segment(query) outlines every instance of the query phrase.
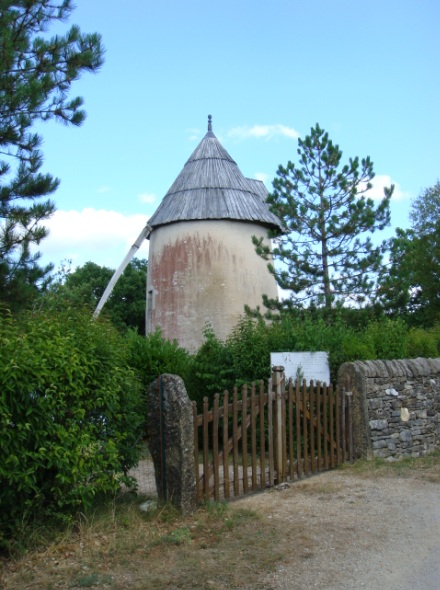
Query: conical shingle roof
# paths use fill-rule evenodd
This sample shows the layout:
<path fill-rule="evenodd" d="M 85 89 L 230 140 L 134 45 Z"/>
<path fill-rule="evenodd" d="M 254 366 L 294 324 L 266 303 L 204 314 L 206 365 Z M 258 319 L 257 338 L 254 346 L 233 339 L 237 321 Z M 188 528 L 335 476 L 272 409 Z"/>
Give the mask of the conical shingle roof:
<path fill-rule="evenodd" d="M 261 181 L 248 179 L 243 176 L 236 163 L 220 143 L 212 131 L 211 118 L 209 116 L 208 132 L 196 148 L 177 177 L 148 223 L 153 230 L 159 226 L 180 221 L 218 219 L 258 222 L 272 229 L 282 231 L 281 221 L 270 211 L 266 203 L 267 189 Z"/>

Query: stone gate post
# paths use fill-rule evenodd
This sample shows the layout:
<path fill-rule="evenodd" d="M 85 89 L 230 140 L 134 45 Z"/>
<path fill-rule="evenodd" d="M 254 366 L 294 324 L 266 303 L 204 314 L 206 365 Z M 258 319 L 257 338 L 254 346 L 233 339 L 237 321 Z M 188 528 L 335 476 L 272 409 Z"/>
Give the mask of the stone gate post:
<path fill-rule="evenodd" d="M 149 437 L 149 447 L 154 464 L 157 491 L 160 501 L 170 501 L 178 507 L 183 514 L 189 514 L 196 509 L 196 492 L 194 446 L 193 411 L 191 402 L 188 397 L 183 380 L 178 376 L 170 374 L 163 374 L 151 384 L 147 396 L 147 425 Z"/>

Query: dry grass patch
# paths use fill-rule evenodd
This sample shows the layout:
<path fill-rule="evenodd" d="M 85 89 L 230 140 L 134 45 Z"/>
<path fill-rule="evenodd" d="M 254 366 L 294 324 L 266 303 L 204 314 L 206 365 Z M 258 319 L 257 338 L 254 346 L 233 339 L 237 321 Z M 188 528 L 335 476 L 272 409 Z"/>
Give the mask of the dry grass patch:
<path fill-rule="evenodd" d="M 394 478 L 405 478 L 405 490 L 429 489 L 429 485 L 419 486 L 420 482 L 440 482 L 440 452 L 421 459 L 412 459 L 391 463 L 382 461 L 362 462 L 293 484 L 226 504 L 206 504 L 190 517 L 182 518 L 172 506 L 163 506 L 145 513 L 138 509 L 144 499 L 126 498 L 79 520 L 74 528 L 64 532 L 33 530 L 39 545 L 28 544 L 26 553 L 1 563 L 0 588 L 4 590 L 77 590 L 84 588 L 117 590 L 208 589 L 268 588 L 266 574 L 281 564 L 294 565 L 303 576 L 312 571 L 332 571 L 334 551 L 340 553 L 342 547 L 360 552 L 371 550 L 395 525 L 395 511 L 389 509 L 389 490 L 395 487 Z"/>
<path fill-rule="evenodd" d="M 424 457 L 412 458 L 405 458 L 390 462 L 383 459 L 376 459 L 369 461 L 359 460 L 352 465 L 348 464 L 343 465 L 339 468 L 346 472 L 362 477 L 411 477 L 435 483 L 440 483 L 440 451 L 436 451 Z"/>
<path fill-rule="evenodd" d="M 139 510 L 139 500 L 111 506 L 107 511 L 80 520 L 76 528 L 61 535 L 43 549 L 36 549 L 18 558 L 3 562 L 3 569 L 0 586 L 3 590 L 75 590 L 83 588 L 107 588 L 113 590 L 175 588 L 183 589 L 196 588 L 239 588 L 243 582 L 255 581 L 256 588 L 258 574 L 270 568 L 282 555 L 280 539 L 283 532 L 259 518 L 257 514 L 238 505 L 210 504 L 201 508 L 190 518 L 182 518 L 172 506 L 164 506 L 145 514 Z"/>

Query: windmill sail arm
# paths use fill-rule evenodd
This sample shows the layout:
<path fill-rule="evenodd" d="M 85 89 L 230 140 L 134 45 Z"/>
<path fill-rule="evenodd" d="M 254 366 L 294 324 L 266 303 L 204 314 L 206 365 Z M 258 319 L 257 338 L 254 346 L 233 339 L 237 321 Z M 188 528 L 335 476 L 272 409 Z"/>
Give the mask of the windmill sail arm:
<path fill-rule="evenodd" d="M 141 245 L 151 232 L 151 228 L 148 223 L 143 229 L 118 268 L 113 275 L 104 292 L 93 314 L 93 318 L 97 318 L 99 315 L 106 302 L 110 296 L 117 281 Z"/>

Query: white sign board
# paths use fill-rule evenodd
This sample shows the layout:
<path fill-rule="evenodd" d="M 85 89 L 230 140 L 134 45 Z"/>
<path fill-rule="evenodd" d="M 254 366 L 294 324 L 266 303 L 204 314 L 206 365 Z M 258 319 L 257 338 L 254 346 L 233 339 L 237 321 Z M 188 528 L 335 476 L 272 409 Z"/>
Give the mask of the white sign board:
<path fill-rule="evenodd" d="M 271 366 L 283 366 L 285 370 L 286 379 L 292 378 L 295 382 L 299 374 L 301 379 L 306 379 L 308 384 L 311 380 L 323 383 L 330 384 L 330 373 L 327 352 L 282 352 L 278 353 L 271 353 Z"/>

